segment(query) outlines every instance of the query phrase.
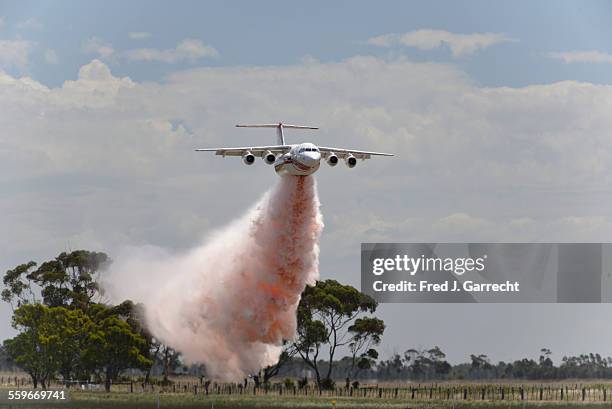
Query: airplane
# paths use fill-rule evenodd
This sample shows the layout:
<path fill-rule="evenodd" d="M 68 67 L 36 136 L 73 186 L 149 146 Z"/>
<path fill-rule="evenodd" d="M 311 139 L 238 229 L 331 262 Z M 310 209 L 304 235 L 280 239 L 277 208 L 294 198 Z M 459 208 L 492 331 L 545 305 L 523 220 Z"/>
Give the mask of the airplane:
<path fill-rule="evenodd" d="M 261 157 L 266 164 L 270 165 L 274 164 L 275 171 L 278 175 L 309 176 L 319 169 L 322 158 L 332 167 L 338 165 L 339 159 L 343 159 L 349 168 L 355 168 L 358 159 L 364 160 L 374 156 L 394 156 L 393 154 L 387 153 L 365 151 L 328 147 L 321 147 L 311 143 L 285 144 L 284 129 L 296 129 L 317 130 L 317 127 L 285 124 L 281 123 L 274 124 L 235 125 L 240 128 L 276 128 L 278 145 L 228 148 L 200 148 L 195 151 L 203 151 L 216 152 L 216 155 L 224 156 L 241 156 L 243 161 L 247 165 L 253 165 L 256 157 Z"/>

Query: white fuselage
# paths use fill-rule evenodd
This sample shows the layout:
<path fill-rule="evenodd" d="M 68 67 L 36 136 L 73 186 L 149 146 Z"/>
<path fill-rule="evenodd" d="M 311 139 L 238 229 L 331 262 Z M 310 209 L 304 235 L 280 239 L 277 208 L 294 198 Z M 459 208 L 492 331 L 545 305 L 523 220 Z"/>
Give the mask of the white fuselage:
<path fill-rule="evenodd" d="M 280 175 L 306 176 L 312 174 L 318 170 L 320 165 L 321 154 L 318 148 L 313 143 L 303 143 L 298 145 L 294 145 L 287 153 L 280 155 L 274 163 L 275 171 Z"/>

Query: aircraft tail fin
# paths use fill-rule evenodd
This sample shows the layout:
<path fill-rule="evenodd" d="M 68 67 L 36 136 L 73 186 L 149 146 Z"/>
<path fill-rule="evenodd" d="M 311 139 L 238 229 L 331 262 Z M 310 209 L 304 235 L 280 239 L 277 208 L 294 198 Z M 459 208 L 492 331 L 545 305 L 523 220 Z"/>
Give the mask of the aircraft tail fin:
<path fill-rule="evenodd" d="M 303 129 L 316 130 L 320 128 L 316 127 L 299 125 L 294 125 L 288 124 L 279 123 L 275 124 L 239 124 L 235 127 L 252 128 L 277 128 L 277 141 L 279 145 L 285 145 L 284 135 L 283 130 L 284 128 L 291 129 Z"/>

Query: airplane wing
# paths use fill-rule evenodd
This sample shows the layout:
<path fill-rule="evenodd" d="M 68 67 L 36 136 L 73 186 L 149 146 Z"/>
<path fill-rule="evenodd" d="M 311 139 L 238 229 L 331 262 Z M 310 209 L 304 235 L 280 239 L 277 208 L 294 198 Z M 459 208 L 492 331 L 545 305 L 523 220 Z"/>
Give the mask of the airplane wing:
<path fill-rule="evenodd" d="M 351 154 L 355 157 L 362 160 L 366 159 L 370 159 L 371 156 L 395 156 L 389 153 L 375 152 L 355 150 L 346 149 L 330 147 L 319 147 L 320 152 L 321 152 L 323 157 L 326 157 L 332 152 L 337 156 L 342 159 L 346 158 L 347 156 Z"/>
<path fill-rule="evenodd" d="M 251 152 L 254 156 L 261 157 L 263 156 L 265 152 L 269 151 L 276 155 L 284 153 L 290 150 L 292 146 L 290 145 L 274 145 L 270 146 L 261 146 L 247 147 L 225 148 L 206 148 L 196 149 L 196 151 L 207 151 L 214 152 L 218 155 L 224 156 L 242 156 L 247 152 Z"/>

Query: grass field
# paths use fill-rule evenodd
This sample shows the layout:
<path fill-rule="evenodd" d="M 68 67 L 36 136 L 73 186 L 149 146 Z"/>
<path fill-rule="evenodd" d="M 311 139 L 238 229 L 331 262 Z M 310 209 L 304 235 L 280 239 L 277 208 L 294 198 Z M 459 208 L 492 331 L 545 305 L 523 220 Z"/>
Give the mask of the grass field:
<path fill-rule="evenodd" d="M 40 402 L 10 402 L 6 399 L 9 390 L 31 390 L 31 383 L 25 378 L 7 374 L 0 374 L 0 408 L 20 409 L 35 408 L 98 409 L 112 408 L 127 409 L 207 409 L 241 409 L 245 408 L 264 409 L 312 409 L 317 408 L 342 409 L 392 408 L 413 409 L 477 409 L 481 408 L 502 409 L 542 408 L 561 409 L 590 407 L 595 408 L 612 408 L 612 385 L 609 380 L 589 380 L 540 383 L 532 381 L 513 383 L 501 381 L 481 382 L 449 382 L 437 384 L 397 383 L 364 384 L 363 388 L 353 391 L 351 397 L 345 388 L 320 392 L 312 386 L 303 390 L 283 388 L 281 384 L 274 384 L 268 389 L 238 388 L 236 384 L 212 384 L 208 396 L 197 378 L 180 378 L 173 380 L 172 385 L 144 385 L 135 381 L 113 385 L 110 393 L 104 392 L 103 387 L 91 390 L 82 389 L 77 386 L 67 389 L 70 400 L 60 403 L 50 401 Z M 52 388 L 63 388 L 63 384 L 52 384 Z"/>
<path fill-rule="evenodd" d="M 448 401 L 409 401 L 401 399 L 359 398 L 340 397 L 342 398 L 291 396 L 254 396 L 236 395 L 232 396 L 212 395 L 137 393 L 126 393 L 114 392 L 110 393 L 74 391 L 70 393 L 70 401 L 59 404 L 54 404 L 47 402 L 36 404 L 26 404 L 22 403 L 9 405 L 5 403 L 0 407 L 21 409 L 51 407 L 49 408 L 86 409 L 104 409 L 108 408 L 131 409 L 151 409 L 155 408 L 166 409 L 208 409 L 245 409 L 249 408 L 260 409 L 313 409 L 318 408 L 343 409 L 439 409 L 504 409 L 538 408 L 542 409 L 599 408 L 608 408 L 612 406 L 609 402 L 532 402 Z"/>

